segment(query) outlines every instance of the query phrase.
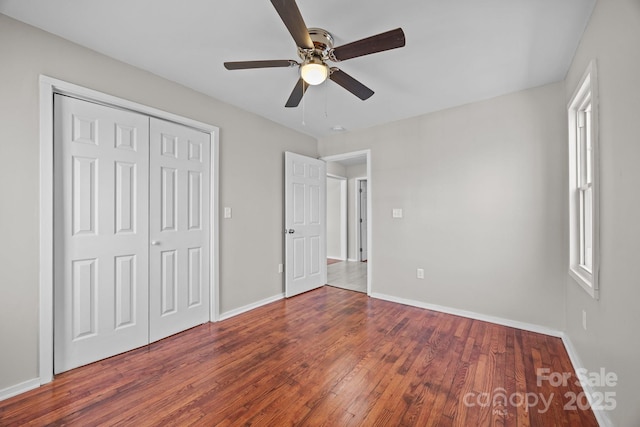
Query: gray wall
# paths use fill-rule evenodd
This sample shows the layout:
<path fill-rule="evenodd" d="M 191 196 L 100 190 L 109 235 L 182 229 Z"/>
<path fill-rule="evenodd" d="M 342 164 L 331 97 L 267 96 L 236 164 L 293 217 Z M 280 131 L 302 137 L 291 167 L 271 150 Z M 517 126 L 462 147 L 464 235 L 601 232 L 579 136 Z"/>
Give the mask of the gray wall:
<path fill-rule="evenodd" d="M 355 189 L 356 182 L 355 178 L 361 178 L 366 177 L 366 159 L 365 163 L 352 165 L 346 167 L 337 162 L 327 162 L 327 172 L 336 175 L 347 178 L 347 258 L 350 260 L 359 260 L 359 246 L 357 240 L 356 230 L 359 224 L 355 217 L 356 213 L 356 199 L 357 193 Z M 328 249 L 328 254 L 331 252 Z M 329 237 L 328 242 L 329 245 Z"/>
<path fill-rule="evenodd" d="M 559 83 L 365 130 L 336 135 L 318 141 L 321 156 L 371 149 L 372 186 L 371 190 L 374 252 L 372 258 L 373 292 L 428 303 L 560 329 L 564 329 L 564 293 L 566 262 L 564 237 L 566 216 L 566 115 L 563 83 Z M 392 219 L 392 208 L 403 208 L 404 219 Z M 425 268 L 425 280 L 416 280 L 416 268 Z"/>
<path fill-rule="evenodd" d="M 327 201 L 326 205 L 327 211 L 327 258 L 331 258 L 340 259 L 341 255 L 341 237 L 344 232 L 343 225 L 341 220 L 342 202 L 341 185 L 343 180 L 331 177 L 327 177 L 327 185 L 326 189 L 327 195 Z"/>
<path fill-rule="evenodd" d="M 38 288 L 37 283 L 38 232 L 38 106 L 37 77 L 42 73 L 221 127 L 221 206 L 233 207 L 234 218 L 221 221 L 221 304 L 224 312 L 282 292 L 282 276 L 277 273 L 277 263 L 282 262 L 282 151 L 289 150 L 313 156 L 372 149 L 373 255 L 373 291 L 420 302 L 431 303 L 566 330 L 584 365 L 593 372 L 602 368 L 618 374 L 617 409 L 609 415 L 617 426 L 637 425 L 640 419 L 640 400 L 635 389 L 640 380 L 640 350 L 636 330 L 640 326 L 638 264 L 640 257 L 640 198 L 638 194 L 640 147 L 640 92 L 635 84 L 640 73 L 640 5 L 637 0 L 599 0 L 565 82 L 546 86 L 361 131 L 337 135 L 319 141 L 317 149 L 314 140 L 227 105 L 0 15 L 0 156 L 2 160 L 0 198 L 0 290 L 0 389 L 37 377 Z M 600 97 L 601 193 L 601 298 L 596 302 L 567 275 L 568 244 L 566 103 L 591 58 L 598 59 Z M 404 219 L 390 218 L 392 208 L 404 208 Z M 582 309 L 587 311 L 588 331 L 581 327 Z M 425 268 L 425 280 L 414 278 L 417 267 Z"/>
<path fill-rule="evenodd" d="M 347 248 L 348 259 L 358 261 L 360 260 L 359 245 L 357 237 L 357 230 L 359 226 L 359 219 L 356 218 L 356 200 L 358 196 L 358 192 L 356 189 L 356 178 L 366 178 L 366 163 L 348 166 L 346 169 L 347 185 L 347 192 L 348 208 L 347 217 L 348 231 Z"/>
<path fill-rule="evenodd" d="M 640 426 L 640 396 L 637 391 L 640 380 L 640 341 L 637 336 L 640 325 L 640 311 L 637 306 L 640 299 L 640 166 L 640 90 L 638 86 L 640 71 L 640 3 L 636 0 L 607 0 L 598 1 L 566 79 L 566 102 L 568 102 L 591 59 L 597 59 L 598 85 L 600 98 L 599 125 L 601 202 L 600 207 L 601 220 L 600 231 L 601 242 L 600 299 L 595 301 L 569 277 L 565 280 L 567 332 L 586 368 L 594 372 L 604 369 L 617 374 L 619 379 L 617 386 L 602 388 L 598 391 L 616 393 L 617 409 L 610 414 L 612 421 L 619 426 Z M 587 331 L 582 329 L 582 309 L 587 311 Z"/>
<path fill-rule="evenodd" d="M 283 151 L 288 150 L 316 157 L 318 148 L 314 139 L 186 88 L 0 15 L 0 157 L 2 164 L 0 171 L 0 242 L 0 353 L 0 390 L 36 378 L 38 374 L 38 326 L 39 128 L 39 105 L 38 76 L 43 74 L 220 127 L 220 206 L 233 207 L 233 219 L 220 220 L 220 299 L 222 313 L 283 293 L 283 275 L 278 273 L 278 264 L 282 263 L 283 191 Z"/>
<path fill-rule="evenodd" d="M 346 168 L 341 164 L 337 162 L 327 162 L 326 167 L 326 172 L 327 174 L 331 174 L 342 177 L 346 176 Z"/>

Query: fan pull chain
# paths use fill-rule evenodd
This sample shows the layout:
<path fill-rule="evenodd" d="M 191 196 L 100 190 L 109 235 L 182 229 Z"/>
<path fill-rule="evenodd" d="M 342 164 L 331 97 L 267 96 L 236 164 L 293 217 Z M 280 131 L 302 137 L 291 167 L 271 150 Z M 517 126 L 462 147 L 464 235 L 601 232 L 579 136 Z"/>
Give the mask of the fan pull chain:
<path fill-rule="evenodd" d="M 306 126 L 305 119 L 305 100 L 303 95 L 302 102 L 302 126 Z"/>
<path fill-rule="evenodd" d="M 326 79 L 323 83 L 324 89 L 323 87 L 325 98 L 325 103 L 324 108 L 325 118 L 328 118 L 328 93 L 329 87 L 328 89 L 327 83 L 328 79 Z"/>

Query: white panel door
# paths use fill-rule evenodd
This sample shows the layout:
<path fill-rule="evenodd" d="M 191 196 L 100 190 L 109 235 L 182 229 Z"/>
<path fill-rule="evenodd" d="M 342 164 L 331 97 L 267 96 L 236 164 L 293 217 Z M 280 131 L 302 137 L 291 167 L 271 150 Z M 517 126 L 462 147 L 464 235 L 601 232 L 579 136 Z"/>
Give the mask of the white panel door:
<path fill-rule="evenodd" d="M 134 113 L 115 109 L 55 94 L 54 160 L 55 164 L 54 193 L 54 302 L 54 372 L 58 373 L 148 344 L 148 171 L 148 117 Z"/>
<path fill-rule="evenodd" d="M 293 153 L 285 152 L 285 266 L 285 296 L 289 297 L 323 286 L 326 282 L 327 267 L 326 258 L 326 165 L 323 161 Z"/>
<path fill-rule="evenodd" d="M 208 321 L 209 317 L 209 280 L 210 174 L 210 135 L 175 123 L 151 118 L 150 131 L 150 214 L 149 222 L 151 244 L 149 253 L 150 261 L 150 338 L 152 342 Z"/>

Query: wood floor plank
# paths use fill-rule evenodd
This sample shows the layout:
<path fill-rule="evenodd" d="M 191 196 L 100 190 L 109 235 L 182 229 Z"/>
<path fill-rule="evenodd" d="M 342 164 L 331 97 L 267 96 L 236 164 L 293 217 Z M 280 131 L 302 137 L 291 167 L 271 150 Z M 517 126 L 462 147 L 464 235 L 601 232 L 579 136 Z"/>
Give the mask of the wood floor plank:
<path fill-rule="evenodd" d="M 565 393 L 583 393 L 561 339 L 469 319 L 370 298 L 361 293 L 327 286 L 289 299 L 278 301 L 224 321 L 202 325 L 148 346 L 58 375 L 53 382 L 0 403 L 0 426 L 90 425 L 159 425 L 202 426 L 271 425 L 384 426 L 598 426 L 589 408 L 566 409 Z M 539 369 L 571 375 L 571 380 L 558 386 L 539 380 Z M 523 404 L 527 396 L 547 399 L 550 406 Z"/>

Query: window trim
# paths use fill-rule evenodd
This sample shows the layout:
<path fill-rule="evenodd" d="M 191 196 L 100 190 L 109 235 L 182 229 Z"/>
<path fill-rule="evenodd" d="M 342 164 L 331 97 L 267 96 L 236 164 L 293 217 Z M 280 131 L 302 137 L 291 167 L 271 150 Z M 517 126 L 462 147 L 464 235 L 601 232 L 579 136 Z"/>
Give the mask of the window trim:
<path fill-rule="evenodd" d="M 596 63 L 593 59 L 589 64 L 567 106 L 568 116 L 569 188 L 569 248 L 569 275 L 594 299 L 599 299 L 599 242 L 599 146 L 598 107 L 597 76 Z M 578 144 L 580 144 L 577 117 L 579 112 L 583 110 L 586 103 L 591 103 L 591 116 L 589 133 L 591 138 L 591 160 L 592 222 L 591 230 L 592 240 L 592 268 L 591 272 L 580 263 L 583 252 L 581 223 L 583 216 L 580 211 L 580 199 L 582 184 L 578 174 L 580 165 Z"/>

